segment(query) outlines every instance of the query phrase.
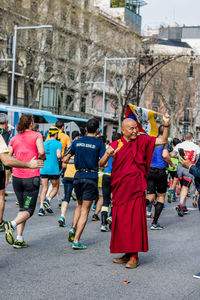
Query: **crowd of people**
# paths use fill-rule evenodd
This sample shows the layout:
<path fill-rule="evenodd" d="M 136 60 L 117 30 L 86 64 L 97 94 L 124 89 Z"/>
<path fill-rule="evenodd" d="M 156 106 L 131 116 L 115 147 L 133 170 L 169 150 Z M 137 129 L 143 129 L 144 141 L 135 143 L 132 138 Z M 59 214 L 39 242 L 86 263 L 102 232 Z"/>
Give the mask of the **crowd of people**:
<path fill-rule="evenodd" d="M 15 248 L 26 248 L 29 244 L 22 238 L 26 222 L 34 213 L 39 193 L 40 191 L 40 205 L 38 213 L 39 217 L 53 213 L 51 202 L 57 194 L 60 198 L 59 189 L 61 179 L 64 186 L 64 196 L 61 203 L 61 213 L 57 226 L 66 227 L 67 210 L 71 197 L 75 198 L 77 202 L 72 221 L 72 226 L 68 233 L 68 241 L 72 243 L 72 248 L 78 250 L 87 249 L 87 246 L 82 244 L 80 240 L 88 219 L 89 211 L 93 209 L 92 222 L 101 220 L 100 231 L 105 232 L 111 231 L 110 253 L 123 253 L 122 257 L 113 259 L 113 263 L 125 263 L 126 268 L 136 268 L 139 263 L 138 252 L 148 252 L 147 220 L 151 220 L 151 230 L 161 230 L 165 228 L 158 221 L 167 199 L 168 203 L 176 202 L 179 194 L 179 202 L 176 208 L 178 217 L 182 217 L 188 213 L 186 201 L 193 180 L 196 187 L 193 204 L 200 210 L 200 160 L 199 156 L 200 146 L 194 143 L 192 133 L 185 133 L 183 142 L 176 138 L 170 139 L 168 135 L 170 123 L 170 116 L 166 114 L 163 118 L 163 123 L 159 128 L 157 138 L 138 133 L 137 123 L 132 119 L 127 118 L 122 123 L 122 133 L 113 133 L 112 142 L 108 142 L 102 135 L 98 120 L 94 118 L 87 121 L 85 136 L 78 131 L 72 132 L 72 142 L 68 135 L 64 133 L 64 123 L 60 120 L 56 122 L 55 126 L 50 127 L 48 135 L 44 142 L 38 126 L 34 123 L 33 116 L 28 114 L 22 115 L 17 126 L 18 133 L 10 139 L 7 115 L 0 113 L 0 231 L 5 231 L 6 241 Z M 5 197 L 5 190 L 9 180 L 9 175 L 12 167 L 12 175 L 13 189 L 16 195 L 19 211 L 16 217 L 10 221 L 4 221 Z M 154 217 L 151 211 L 154 207 Z"/>

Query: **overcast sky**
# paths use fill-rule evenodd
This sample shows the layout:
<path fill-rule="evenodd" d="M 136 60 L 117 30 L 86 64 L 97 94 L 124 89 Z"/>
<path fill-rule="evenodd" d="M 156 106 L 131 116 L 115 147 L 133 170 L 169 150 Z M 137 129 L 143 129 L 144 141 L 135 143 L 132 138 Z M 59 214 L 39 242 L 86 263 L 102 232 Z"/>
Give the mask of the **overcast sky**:
<path fill-rule="evenodd" d="M 158 27 L 162 23 L 166 23 L 168 24 L 175 21 L 180 25 L 200 25 L 200 0 L 144 0 L 148 3 L 146 6 L 142 7 L 140 13 L 142 17 L 142 26 L 143 30 L 146 30 L 148 26 L 151 27 Z"/>

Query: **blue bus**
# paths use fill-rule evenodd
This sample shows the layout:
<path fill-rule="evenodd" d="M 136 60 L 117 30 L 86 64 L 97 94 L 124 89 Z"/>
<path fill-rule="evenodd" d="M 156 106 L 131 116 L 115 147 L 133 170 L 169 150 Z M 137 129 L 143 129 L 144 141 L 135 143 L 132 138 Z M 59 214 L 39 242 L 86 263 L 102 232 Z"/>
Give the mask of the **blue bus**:
<path fill-rule="evenodd" d="M 17 133 L 16 131 L 16 127 L 20 118 L 22 114 L 32 114 L 34 118 L 34 122 L 38 124 L 39 124 L 39 130 L 43 135 L 45 137 L 47 136 L 49 127 L 53 126 L 59 120 L 63 120 L 65 124 L 65 133 L 69 135 L 71 139 L 71 136 L 72 132 L 76 130 L 77 130 L 82 133 L 82 129 L 85 129 L 86 123 L 89 120 L 80 118 L 68 116 L 60 115 L 56 115 L 49 111 L 46 111 L 37 109 L 33 109 L 24 107 L 12 106 L 8 105 L 0 104 L 0 112 L 6 113 L 8 116 L 8 120 L 9 124 L 13 126 L 14 128 L 12 132 L 12 136 L 13 136 Z"/>

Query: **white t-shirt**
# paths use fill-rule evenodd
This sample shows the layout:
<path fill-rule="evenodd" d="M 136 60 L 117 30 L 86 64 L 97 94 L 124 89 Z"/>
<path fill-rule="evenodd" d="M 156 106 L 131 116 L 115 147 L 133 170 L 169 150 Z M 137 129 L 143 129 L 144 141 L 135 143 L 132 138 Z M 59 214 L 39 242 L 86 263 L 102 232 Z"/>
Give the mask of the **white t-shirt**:
<path fill-rule="evenodd" d="M 196 162 L 197 156 L 200 152 L 200 147 L 194 143 L 190 141 L 184 141 L 184 142 L 177 144 L 173 151 L 178 152 L 178 149 L 182 148 L 184 150 L 186 158 L 189 159 L 192 164 L 194 164 Z"/>
<path fill-rule="evenodd" d="M 2 136 L 0 134 L 0 153 L 9 153 L 8 147 L 7 146 Z"/>

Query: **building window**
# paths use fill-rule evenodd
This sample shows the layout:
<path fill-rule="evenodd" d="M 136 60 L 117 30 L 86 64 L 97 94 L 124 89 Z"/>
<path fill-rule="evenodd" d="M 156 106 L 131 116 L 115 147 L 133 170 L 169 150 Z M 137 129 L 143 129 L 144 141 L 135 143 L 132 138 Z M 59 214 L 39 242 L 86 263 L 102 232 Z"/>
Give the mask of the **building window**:
<path fill-rule="evenodd" d="M 76 28 L 77 29 L 79 22 L 78 24 L 79 17 L 75 9 L 72 9 L 71 12 L 71 21 L 70 19 L 72 27 Z"/>
<path fill-rule="evenodd" d="M 81 100 L 81 101 L 80 105 L 81 103 L 80 107 L 80 111 L 84 113 L 86 112 L 86 98 L 82 97 Z"/>
<path fill-rule="evenodd" d="M 69 49 L 69 59 L 71 59 L 75 57 L 76 53 L 77 46 L 76 42 L 70 42 Z"/>
<path fill-rule="evenodd" d="M 95 101 L 96 100 L 92 99 L 91 104 L 91 108 L 94 109 L 95 107 Z"/>
<path fill-rule="evenodd" d="M 43 97 L 43 107 L 56 107 L 56 92 L 54 87 L 49 86 L 45 85 L 47 86 L 44 86 Z"/>
<path fill-rule="evenodd" d="M 67 95 L 65 100 L 65 104 L 66 108 L 68 108 L 70 104 L 70 110 L 73 110 L 73 104 L 71 104 L 73 101 L 73 97 L 71 95 Z"/>
<path fill-rule="evenodd" d="M 188 125 L 184 125 L 183 128 L 183 134 L 187 133 L 188 131 Z"/>
<path fill-rule="evenodd" d="M 184 112 L 184 121 L 188 122 L 189 120 L 189 111 L 187 108 Z"/>
<path fill-rule="evenodd" d="M 81 74 L 81 78 L 80 79 L 82 84 L 84 84 L 86 81 L 86 73 L 82 72 Z"/>
<path fill-rule="evenodd" d="M 154 92 L 153 97 L 153 104 L 158 104 L 159 102 L 159 100 L 158 93 Z"/>
<path fill-rule="evenodd" d="M 73 69 L 68 69 L 68 80 L 70 81 L 74 81 L 75 79 L 75 73 Z"/>
<path fill-rule="evenodd" d="M 107 100 L 105 100 L 105 112 L 108 112 L 109 108 L 109 101 Z"/>
<path fill-rule="evenodd" d="M 82 45 L 81 50 L 81 58 L 83 59 L 87 59 L 88 57 L 88 46 L 86 45 Z"/>
<path fill-rule="evenodd" d="M 88 9 L 89 5 L 89 0 L 84 0 L 84 9 Z"/>

